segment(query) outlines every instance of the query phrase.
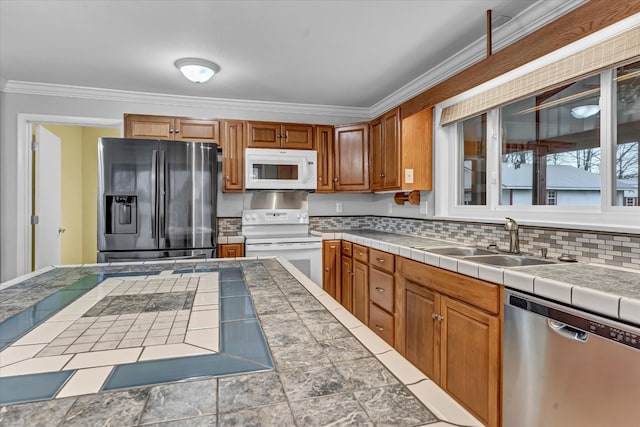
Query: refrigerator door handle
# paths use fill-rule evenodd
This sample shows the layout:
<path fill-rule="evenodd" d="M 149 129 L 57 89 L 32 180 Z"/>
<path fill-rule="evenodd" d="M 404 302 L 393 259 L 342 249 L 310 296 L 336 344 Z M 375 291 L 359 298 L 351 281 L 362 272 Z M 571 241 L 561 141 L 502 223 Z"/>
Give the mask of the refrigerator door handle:
<path fill-rule="evenodd" d="M 157 208 L 158 208 L 156 199 L 157 183 L 157 164 L 158 150 L 152 150 L 151 176 L 151 236 L 156 244 L 157 248 L 157 238 L 156 234 L 157 226 L 156 218 Z"/>
<path fill-rule="evenodd" d="M 159 155 L 159 169 L 158 174 L 159 178 L 158 182 L 159 208 L 158 206 L 159 214 L 159 236 L 162 240 L 160 248 L 165 248 L 164 238 L 165 240 L 165 192 L 166 188 L 165 177 L 165 171 L 166 167 L 165 160 L 165 154 L 164 150 L 160 150 Z"/>

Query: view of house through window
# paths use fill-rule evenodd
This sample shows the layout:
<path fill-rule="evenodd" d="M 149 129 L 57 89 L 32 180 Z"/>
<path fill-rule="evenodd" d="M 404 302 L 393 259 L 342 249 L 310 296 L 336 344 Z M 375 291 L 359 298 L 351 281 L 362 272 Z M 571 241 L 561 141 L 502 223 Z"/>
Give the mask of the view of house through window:
<path fill-rule="evenodd" d="M 617 69 L 615 74 L 616 102 L 617 111 L 616 118 L 616 130 L 615 185 L 615 194 L 614 205 L 633 206 L 638 206 L 638 189 L 640 185 L 640 180 L 638 172 L 640 168 L 639 144 L 640 134 L 640 62 L 636 62 Z"/>
<path fill-rule="evenodd" d="M 554 88 L 508 105 L 502 108 L 502 130 L 501 205 L 566 205 L 579 206 L 600 205 L 601 182 L 600 177 L 600 76 L 596 75 L 573 83 Z"/>
<path fill-rule="evenodd" d="M 466 205 L 486 205 L 486 164 L 487 154 L 486 137 L 487 133 L 486 129 L 487 117 L 486 113 L 464 121 L 462 124 L 463 142 L 462 156 L 463 166 L 463 178 L 462 180 L 463 188 L 459 194 L 463 197 L 458 203 Z"/>

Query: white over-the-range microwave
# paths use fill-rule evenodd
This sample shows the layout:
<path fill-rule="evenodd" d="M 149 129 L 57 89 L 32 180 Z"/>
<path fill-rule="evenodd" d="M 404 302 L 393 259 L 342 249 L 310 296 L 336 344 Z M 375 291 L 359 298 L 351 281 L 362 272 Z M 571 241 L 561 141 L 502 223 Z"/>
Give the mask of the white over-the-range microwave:
<path fill-rule="evenodd" d="M 317 186 L 317 152 L 313 150 L 295 150 L 252 148 L 246 148 L 245 153 L 245 189 L 297 190 L 315 190 Z"/>

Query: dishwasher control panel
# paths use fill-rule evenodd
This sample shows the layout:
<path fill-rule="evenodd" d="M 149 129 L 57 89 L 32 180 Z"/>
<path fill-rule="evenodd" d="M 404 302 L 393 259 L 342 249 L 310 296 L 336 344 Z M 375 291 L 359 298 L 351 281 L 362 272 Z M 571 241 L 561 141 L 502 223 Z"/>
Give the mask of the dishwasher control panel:
<path fill-rule="evenodd" d="M 529 311 L 568 325 L 568 327 L 593 334 L 612 341 L 640 350 L 640 332 L 629 325 L 619 324 L 613 321 L 609 322 L 593 320 L 585 317 L 596 317 L 586 313 L 580 315 L 569 313 L 572 309 L 565 311 L 555 307 L 557 305 L 537 302 L 519 296 L 509 295 L 509 304 L 515 307 Z"/>

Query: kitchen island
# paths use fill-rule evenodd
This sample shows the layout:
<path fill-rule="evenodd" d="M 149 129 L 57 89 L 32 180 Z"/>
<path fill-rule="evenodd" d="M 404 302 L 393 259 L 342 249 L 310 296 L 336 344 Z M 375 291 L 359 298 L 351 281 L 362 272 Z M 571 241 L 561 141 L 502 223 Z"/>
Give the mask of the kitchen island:
<path fill-rule="evenodd" d="M 0 425 L 16 425 L 168 425 L 370 425 L 413 426 L 480 425 L 477 421 L 395 351 L 284 259 L 239 259 L 196 262 L 157 262 L 52 268 L 1 285 L 0 339 L 4 349 L 0 354 Z M 26 313 L 31 325 L 13 321 Z M 85 334 L 89 330 L 101 337 L 96 340 Z M 97 324 L 104 321 L 119 334 Z M 171 324 L 162 338 L 162 324 Z M 144 337 L 135 334 L 146 327 Z"/>

